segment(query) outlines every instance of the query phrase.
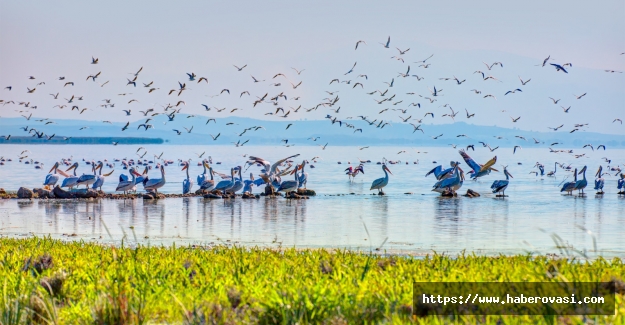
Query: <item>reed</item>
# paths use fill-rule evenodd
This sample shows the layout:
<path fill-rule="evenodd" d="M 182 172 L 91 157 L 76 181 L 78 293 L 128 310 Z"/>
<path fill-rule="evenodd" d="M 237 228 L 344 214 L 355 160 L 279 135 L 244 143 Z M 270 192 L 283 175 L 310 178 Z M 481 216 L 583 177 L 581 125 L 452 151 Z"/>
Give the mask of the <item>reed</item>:
<path fill-rule="evenodd" d="M 407 324 L 479 323 L 483 324 L 572 323 L 625 323 L 625 304 L 622 294 L 617 295 L 617 315 L 586 318 L 575 316 L 557 318 L 526 316 L 425 317 L 413 318 L 412 309 L 412 281 L 616 281 L 621 284 L 625 266 L 619 258 L 585 260 L 525 255 L 487 257 L 470 254 L 454 257 L 435 254 L 421 259 L 399 256 L 385 256 L 342 250 L 313 249 L 309 250 L 286 249 L 280 250 L 252 247 L 223 247 L 202 248 L 169 246 L 149 247 L 109 246 L 81 241 L 67 242 L 45 238 L 16 239 L 0 238 L 0 284 L 2 288 L 0 299 L 0 324 L 152 324 L 156 323 L 199 324 Z"/>

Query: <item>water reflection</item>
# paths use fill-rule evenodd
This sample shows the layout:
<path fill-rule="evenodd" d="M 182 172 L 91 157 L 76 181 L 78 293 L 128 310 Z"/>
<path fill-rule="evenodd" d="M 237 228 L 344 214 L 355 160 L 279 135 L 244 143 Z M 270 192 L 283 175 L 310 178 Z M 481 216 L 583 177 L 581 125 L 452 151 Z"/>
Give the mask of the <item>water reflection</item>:
<path fill-rule="evenodd" d="M 114 241 L 136 241 L 153 244 L 177 242 L 186 243 L 239 243 L 244 245 L 314 247 L 324 246 L 368 249 L 377 246 L 388 238 L 385 249 L 413 252 L 458 252 L 462 250 L 492 252 L 522 252 L 524 241 L 543 251 L 556 251 L 549 235 L 555 233 L 580 250 L 592 247 L 592 235 L 596 238 L 598 247 L 618 256 L 625 254 L 625 229 L 621 226 L 625 219 L 623 204 L 610 204 L 616 198 L 591 196 L 586 198 L 564 197 L 556 194 L 536 196 L 531 204 L 515 197 L 505 199 L 489 197 L 471 199 L 464 197 L 444 198 L 434 195 L 400 195 L 370 195 L 321 196 L 306 200 L 287 200 L 280 198 L 262 198 L 258 200 L 214 200 L 199 198 L 183 198 L 160 200 L 136 200 L 46 201 L 8 200 L 0 201 L 0 225 L 2 234 L 15 236 L 29 232 L 61 238 Z"/>

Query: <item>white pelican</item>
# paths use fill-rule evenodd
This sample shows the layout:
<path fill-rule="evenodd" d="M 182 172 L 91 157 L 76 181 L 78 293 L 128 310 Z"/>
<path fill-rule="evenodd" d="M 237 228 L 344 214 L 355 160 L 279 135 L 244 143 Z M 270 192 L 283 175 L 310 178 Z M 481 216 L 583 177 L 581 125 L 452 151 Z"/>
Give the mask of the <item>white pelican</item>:
<path fill-rule="evenodd" d="M 207 169 L 206 160 L 203 160 L 201 163 L 203 167 L 203 173 L 197 176 L 197 183 L 200 187 L 208 178 Z"/>
<path fill-rule="evenodd" d="M 117 185 L 116 191 L 123 191 L 125 195 L 129 191 L 136 191 L 136 176 L 140 175 L 135 171 L 134 167 L 131 167 L 129 171 L 129 172 L 131 176 L 131 181 L 130 179 L 129 181 L 127 177 L 121 177 L 126 175 L 120 175 L 118 186 Z"/>
<path fill-rule="evenodd" d="M 454 163 L 453 173 L 451 177 L 445 178 L 437 182 L 433 187 L 432 191 L 439 192 L 437 193 L 442 193 L 451 191 L 451 193 L 456 192 L 463 184 L 464 178 L 464 174 L 463 170 L 459 167 L 459 161 Z"/>
<path fill-rule="evenodd" d="M 498 180 L 494 181 L 492 185 L 491 184 L 492 193 L 495 193 L 502 192 L 502 194 L 497 196 L 505 197 L 505 190 L 507 187 L 509 183 L 509 178 L 512 178 L 512 175 L 508 172 L 506 167 L 505 166 L 503 171 L 506 177 L 506 180 Z"/>
<path fill-rule="evenodd" d="M 67 172 L 73 169 L 73 175 L 70 176 L 64 179 L 62 183 L 61 187 L 68 187 L 71 189 L 78 184 L 77 183 L 77 182 L 79 178 L 76 174 L 76 170 L 79 165 L 78 162 L 76 162 L 70 166 L 66 171 Z"/>
<path fill-rule="evenodd" d="M 389 176 L 388 178 L 388 173 L 392 173 L 386 166 L 385 164 L 382 164 L 382 169 L 385 173 L 385 177 L 376 179 L 372 183 L 370 190 L 377 189 L 379 190 L 378 194 L 383 194 L 382 188 L 383 188 L 388 184 Z"/>
<path fill-rule="evenodd" d="M 102 170 L 103 164 L 101 161 L 99 164 L 99 174 L 96 178 L 95 182 L 93 183 L 92 188 L 95 189 L 99 188 L 100 192 L 102 187 L 106 178 L 107 177 L 111 175 L 114 171 L 114 170 L 106 174 L 102 175 Z"/>
<path fill-rule="evenodd" d="M 581 190 L 580 196 L 584 196 L 585 195 L 583 191 L 584 189 L 587 185 L 588 183 L 585 174 L 587 167 L 588 166 L 584 166 L 580 171 L 578 174 L 578 175 L 583 173 L 583 179 L 576 181 L 575 184 L 574 189 L 579 191 Z"/>
<path fill-rule="evenodd" d="M 192 185 L 193 187 L 193 182 L 190 178 L 189 173 L 188 167 L 189 169 L 189 162 L 183 162 L 184 166 L 181 171 L 185 171 L 186 169 L 186 179 L 184 179 L 182 183 L 183 187 L 183 194 L 186 194 L 190 192 Z"/>
<path fill-rule="evenodd" d="M 86 187 L 87 188 L 96 181 L 96 173 L 97 169 L 101 166 L 96 167 L 94 162 L 92 160 L 91 163 L 93 174 L 85 174 L 81 175 L 77 181 L 77 186 L 81 185 L 85 185 Z"/>
<path fill-rule="evenodd" d="M 57 161 L 46 176 L 45 180 L 43 184 L 45 186 L 47 186 L 54 187 L 60 178 L 60 176 L 69 177 L 71 176 L 58 168 L 61 164 Z"/>
<path fill-rule="evenodd" d="M 566 192 L 570 195 L 572 195 L 572 191 L 575 189 L 575 185 L 577 181 L 577 167 L 574 171 L 574 181 L 570 182 L 566 182 L 561 189 L 561 192 Z"/>
<path fill-rule="evenodd" d="M 237 171 L 239 175 L 239 176 L 238 180 L 235 176 L 234 181 L 234 183 L 231 189 L 230 190 L 234 193 L 235 193 L 240 190 L 244 187 L 244 185 L 242 177 L 242 168 L 243 167 L 239 166 L 235 168 Z"/>
<path fill-rule="evenodd" d="M 595 181 L 595 185 L 594 189 L 598 191 L 599 192 L 595 193 L 600 195 L 605 193 L 603 191 L 604 183 L 604 178 L 601 176 L 605 173 L 602 173 L 602 166 L 600 166 L 596 174 L 594 175 L 598 178 Z"/>
<path fill-rule="evenodd" d="M 223 192 L 224 194 L 228 190 L 232 188 L 234 184 L 234 168 L 231 168 L 231 177 L 227 179 L 225 179 L 219 182 L 214 188 L 214 190 L 218 190 Z"/>
<path fill-rule="evenodd" d="M 158 188 L 160 188 L 165 185 L 166 182 L 165 175 L 164 165 L 160 165 L 161 174 L 161 178 L 159 179 L 150 179 L 146 178 L 143 182 L 144 188 L 147 191 L 151 191 L 153 190 L 157 195 L 158 193 Z"/>
<path fill-rule="evenodd" d="M 203 191 L 212 191 L 215 187 L 216 184 L 213 176 L 213 172 L 212 167 L 209 166 L 206 161 L 203 162 L 204 168 L 208 168 L 210 176 L 210 179 L 205 179 L 202 184 L 198 183 L 199 186 L 200 184 L 200 189 Z"/>
<path fill-rule="evenodd" d="M 284 181 L 282 182 L 277 190 L 278 192 L 282 191 L 288 194 L 288 193 L 292 192 L 297 191 L 298 186 L 299 184 L 299 180 L 297 174 L 297 172 L 300 166 L 299 165 L 295 167 L 295 169 L 290 173 L 295 175 L 294 176 L 294 180 L 290 181 L 291 180 Z"/>

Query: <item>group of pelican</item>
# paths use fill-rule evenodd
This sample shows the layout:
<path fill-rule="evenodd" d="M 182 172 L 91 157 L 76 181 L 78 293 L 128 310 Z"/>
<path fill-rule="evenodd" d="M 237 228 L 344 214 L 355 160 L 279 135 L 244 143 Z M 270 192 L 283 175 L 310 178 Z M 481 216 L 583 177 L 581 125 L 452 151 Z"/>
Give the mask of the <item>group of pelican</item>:
<path fill-rule="evenodd" d="M 90 163 L 93 174 L 83 174 L 79 176 L 77 175 L 76 171 L 79 165 L 78 161 L 73 164 L 66 170 L 59 169 L 61 163 L 56 162 L 50 170 L 44 181 L 43 185 L 47 187 L 55 187 L 61 176 L 65 177 L 62 183 L 61 187 L 66 187 L 70 189 L 84 185 L 87 189 L 91 184 L 93 189 L 101 189 L 106 178 L 112 174 L 114 170 L 106 174 L 102 174 L 102 168 L 104 165 L 102 161 L 97 164 L 93 161 Z M 73 170 L 73 175 L 66 172 Z"/>

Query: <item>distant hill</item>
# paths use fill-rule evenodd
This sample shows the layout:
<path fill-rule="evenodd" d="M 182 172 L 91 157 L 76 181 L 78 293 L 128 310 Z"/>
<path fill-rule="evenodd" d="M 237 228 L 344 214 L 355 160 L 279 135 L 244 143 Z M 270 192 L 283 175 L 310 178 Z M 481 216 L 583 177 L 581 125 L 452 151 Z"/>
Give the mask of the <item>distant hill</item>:
<path fill-rule="evenodd" d="M 54 124 L 45 125 L 41 122 L 27 121 L 22 118 L 0 118 L 0 135 L 11 135 L 9 142 L 0 137 L 0 143 L 65 143 L 60 135 L 71 138 L 68 144 L 101 143 L 110 143 L 114 141 L 124 144 L 152 143 L 187 144 L 225 144 L 249 141 L 246 145 L 257 145 L 280 144 L 282 139 L 289 139 L 288 144 L 307 145 L 321 145 L 328 143 L 335 145 L 354 145 L 359 146 L 374 145 L 446 146 L 450 144 L 464 145 L 471 144 L 479 145 L 479 141 L 487 143 L 492 147 L 500 146 L 505 147 L 517 145 L 532 147 L 548 147 L 555 142 L 554 148 L 576 148 L 588 143 L 595 145 L 602 144 L 614 148 L 625 147 L 625 136 L 586 132 L 581 129 L 573 133 L 566 129 L 548 132 L 527 131 L 490 126 L 482 126 L 458 122 L 451 124 L 422 124 L 423 133 L 407 123 L 395 123 L 379 128 L 362 120 L 348 120 L 332 124 L 332 120 L 264 121 L 249 118 L 231 117 L 223 118 L 208 122 L 206 118 L 179 114 L 171 123 L 166 116 L 160 115 L 156 116 L 149 122 L 154 127 L 147 130 L 138 126 L 146 120 L 132 122 L 126 131 L 121 131 L 125 123 L 108 123 L 80 120 L 55 120 Z M 49 135 L 56 134 L 51 142 L 42 139 L 27 138 L 28 134 L 22 128 L 26 126 L 36 129 Z M 263 126 L 257 130 L 244 130 L 255 126 Z M 345 122 L 352 124 L 353 128 L 346 127 Z M 210 134 L 219 137 L 215 142 Z M 319 137 L 316 141 L 310 140 L 311 137 Z M 173 129 L 181 131 L 180 136 Z M 185 128 L 192 129 L 189 134 Z M 534 138 L 540 143 L 535 143 Z"/>
<path fill-rule="evenodd" d="M 115 142 L 121 145 L 138 144 L 161 144 L 165 142 L 164 140 L 159 138 L 119 137 L 75 137 L 57 136 L 55 135 L 52 139 L 22 136 L 12 136 L 9 140 L 5 140 L 5 138 L 0 138 L 0 144 L 65 144 L 69 145 L 76 144 L 96 144 L 109 145 Z"/>

